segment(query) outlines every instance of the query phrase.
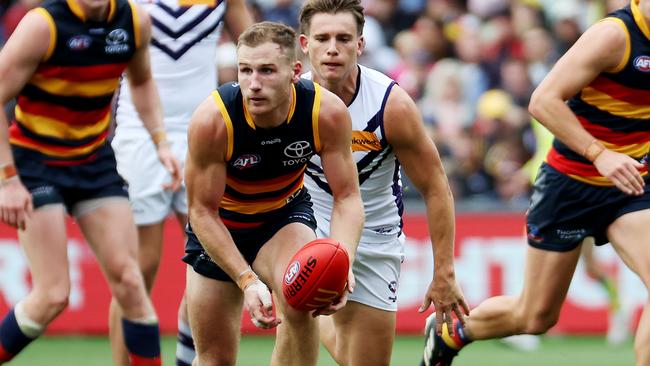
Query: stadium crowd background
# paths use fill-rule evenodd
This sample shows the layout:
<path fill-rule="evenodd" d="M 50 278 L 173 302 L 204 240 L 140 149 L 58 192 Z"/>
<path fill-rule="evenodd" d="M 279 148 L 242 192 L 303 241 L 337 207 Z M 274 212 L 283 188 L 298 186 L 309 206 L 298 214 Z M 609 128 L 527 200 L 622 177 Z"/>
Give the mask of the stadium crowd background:
<path fill-rule="evenodd" d="M 384 72 L 395 80 L 417 101 L 431 136 L 441 153 L 455 198 L 461 209 L 476 210 L 495 209 L 524 211 L 528 199 L 530 174 L 520 169 L 535 152 L 536 142 L 526 108 L 532 91 L 543 78 L 557 59 L 572 45 L 586 27 L 604 16 L 607 12 L 625 5 L 628 0 L 365 0 L 366 22 L 364 33 L 366 44 L 361 63 Z M 297 27 L 298 13 L 302 0 L 248 0 L 256 19 L 278 21 Z M 1 0 L 0 7 L 2 43 L 8 37 L 26 11 L 38 4 L 40 0 Z M 236 79 L 235 46 L 224 33 L 216 59 L 220 83 Z M 406 181 L 406 198 L 413 198 L 417 194 Z"/>

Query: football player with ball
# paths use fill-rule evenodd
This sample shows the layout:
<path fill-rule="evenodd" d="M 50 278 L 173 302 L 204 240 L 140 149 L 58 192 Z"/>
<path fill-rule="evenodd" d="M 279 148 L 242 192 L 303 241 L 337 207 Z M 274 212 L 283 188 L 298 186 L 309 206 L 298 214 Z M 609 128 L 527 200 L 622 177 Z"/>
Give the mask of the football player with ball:
<path fill-rule="evenodd" d="M 308 191 L 302 186 L 306 163 L 315 154 L 320 156 L 334 199 L 331 238 L 343 246 L 349 260 L 353 260 L 364 219 L 363 207 L 351 147 L 351 119 L 341 99 L 317 84 L 300 78 L 302 68 L 296 54 L 296 34 L 289 26 L 263 21 L 250 27 L 240 35 L 237 46 L 238 82 L 221 86 L 198 107 L 190 121 L 188 136 L 189 149 L 185 166 L 189 209 L 188 239 L 184 261 L 188 264 L 186 293 L 191 329 L 194 337 L 199 365 L 235 365 L 243 304 L 254 323 L 261 328 L 277 328 L 276 342 L 271 361 L 272 365 L 316 365 L 318 349 L 318 325 L 311 311 L 293 309 L 282 294 L 286 268 L 291 266 L 290 259 L 304 246 L 315 239 L 316 223 Z M 333 314 L 346 304 L 345 294 L 329 305 L 323 305 L 318 314 Z M 355 287 L 352 272 L 347 270 L 348 288 Z M 275 295 L 275 313 L 269 287 Z M 295 269 L 296 276 L 302 268 L 299 264 Z"/>

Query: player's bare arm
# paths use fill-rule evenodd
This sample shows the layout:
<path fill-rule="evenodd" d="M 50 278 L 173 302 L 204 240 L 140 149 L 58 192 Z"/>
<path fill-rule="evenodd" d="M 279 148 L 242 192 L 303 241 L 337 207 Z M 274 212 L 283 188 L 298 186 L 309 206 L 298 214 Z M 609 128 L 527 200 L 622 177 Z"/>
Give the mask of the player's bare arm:
<path fill-rule="evenodd" d="M 151 135 L 157 149 L 159 160 L 171 175 L 171 182 L 165 185 L 165 189 L 177 190 L 180 186 L 182 179 L 180 164 L 170 150 L 165 131 L 162 114 L 162 109 L 156 85 L 152 75 L 149 53 L 149 43 L 151 36 L 151 20 L 148 14 L 136 5 L 133 9 L 138 19 L 140 40 L 136 42 L 138 47 L 126 70 L 132 95 L 133 103 L 142 121 L 144 126 Z"/>
<path fill-rule="evenodd" d="M 192 228 L 206 251 L 215 262 L 220 267 L 244 290 L 245 302 L 252 319 L 260 323 L 260 327 L 269 328 L 277 326 L 280 321 L 272 315 L 271 297 L 267 288 L 259 279 L 243 285 L 239 283 L 243 274 L 250 273 L 248 264 L 236 246 L 230 234 L 220 218 L 218 212 L 220 202 L 225 190 L 226 174 L 227 129 L 219 111 L 210 95 L 195 111 L 189 123 L 188 138 L 188 151 L 185 166 L 185 177 L 188 199 L 188 213 Z"/>
<path fill-rule="evenodd" d="M 448 329 L 452 330 L 451 324 L 453 312 L 463 322 L 463 315 L 469 315 L 469 309 L 455 278 L 454 262 L 454 238 L 455 232 L 454 203 L 447 179 L 438 151 L 426 132 L 418 110 L 414 102 L 402 88 L 394 86 L 389 96 L 384 116 L 386 136 L 405 172 L 422 196 L 426 206 L 428 223 L 434 257 L 434 274 L 420 309 L 421 313 L 433 303 L 439 320 L 436 326 L 440 327 L 444 319 L 448 324 Z"/>
<path fill-rule="evenodd" d="M 595 155 L 588 152 L 593 146 L 595 138 L 585 130 L 566 104 L 565 101 L 579 92 L 602 72 L 613 71 L 627 59 L 630 51 L 626 32 L 620 24 L 612 20 L 604 20 L 589 28 L 574 45 L 556 64 L 532 95 L 529 109 L 530 113 L 549 129 L 556 137 L 576 152 L 591 160 L 600 173 L 609 179 L 624 193 L 638 195 L 643 193 L 644 182 L 638 170 L 643 165 L 628 156 L 606 149 L 601 152 L 598 146 Z"/>
<path fill-rule="evenodd" d="M 351 261 L 353 262 L 364 221 L 364 214 L 358 181 L 358 175 L 352 155 L 351 144 L 351 119 L 347 109 L 340 99 L 326 89 L 321 88 L 321 101 L 319 121 L 319 133 L 322 146 L 320 154 L 324 172 L 333 195 L 333 209 L 331 221 L 331 236 L 345 245 L 348 250 Z"/>
<path fill-rule="evenodd" d="M 29 12 L 21 21 L 12 36 L 7 42 L 0 53 L 0 100 L 3 105 L 16 96 L 29 80 L 37 68 L 40 62 L 44 60 L 54 48 L 55 37 L 50 28 L 50 18 L 48 13 L 38 9 Z M 32 209 L 32 200 L 30 195 L 17 177 L 2 181 L 0 192 L 0 212 L 2 221 L 9 225 L 24 229 L 27 217 Z M 0 166 L 4 167 L 15 166 L 8 140 L 8 120 L 4 110 L 0 108 Z M 33 42 L 34 39 L 45 40 L 42 42 Z"/>
<path fill-rule="evenodd" d="M 364 209 L 359 189 L 357 168 L 352 156 L 351 143 L 351 120 L 347 108 L 337 96 L 321 87 L 321 102 L 319 120 L 319 133 L 322 146 L 319 154 L 321 158 L 322 166 L 333 195 L 333 203 L 330 236 L 346 246 L 350 259 L 350 263 L 353 263 L 364 222 Z M 324 309 L 314 312 L 314 316 L 331 314 L 343 308 L 347 301 L 347 291 L 341 300 Z M 355 283 L 351 266 L 348 277 L 348 291 L 353 292 Z"/>
<path fill-rule="evenodd" d="M 227 29 L 233 41 L 236 41 L 240 34 L 248 27 L 253 24 L 253 19 L 244 0 L 227 0 L 226 13 L 224 17 Z"/>

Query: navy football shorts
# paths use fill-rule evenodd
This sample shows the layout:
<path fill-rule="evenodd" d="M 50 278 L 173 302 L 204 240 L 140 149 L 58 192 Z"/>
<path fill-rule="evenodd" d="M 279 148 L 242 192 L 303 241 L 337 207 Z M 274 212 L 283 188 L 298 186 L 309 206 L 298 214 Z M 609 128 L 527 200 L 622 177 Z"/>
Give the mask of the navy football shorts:
<path fill-rule="evenodd" d="M 248 263 L 252 264 L 263 245 L 267 242 L 281 229 L 285 226 L 292 223 L 302 223 L 315 231 L 316 223 L 309 194 L 303 188 L 303 192 L 286 206 L 273 212 L 254 216 L 265 223 L 257 227 L 248 229 L 228 229 L 238 249 Z M 199 240 L 192 230 L 190 223 L 186 227 L 187 241 L 183 261 L 191 266 L 195 272 L 205 277 L 221 281 L 233 281 L 212 259 L 204 249 Z"/>
<path fill-rule="evenodd" d="M 645 194 L 640 196 L 631 196 L 624 193 L 615 187 L 605 187 L 595 186 L 575 180 L 544 163 L 541 168 L 534 185 L 529 210 L 527 214 L 527 235 L 529 245 L 541 249 L 561 252 L 573 250 L 588 236 L 593 236 L 597 245 L 602 245 L 609 242 L 606 233 L 607 227 L 624 214 L 650 208 L 650 182 L 646 176 Z"/>
<path fill-rule="evenodd" d="M 74 205 L 80 202 L 94 199 L 110 197 L 129 197 L 126 183 L 117 172 L 115 157 L 109 143 L 105 143 L 94 153 L 82 162 L 56 160 L 33 150 L 11 145 L 18 173 L 22 182 L 31 194 L 34 208 L 50 204 L 64 204 L 68 212 L 72 212 Z"/>

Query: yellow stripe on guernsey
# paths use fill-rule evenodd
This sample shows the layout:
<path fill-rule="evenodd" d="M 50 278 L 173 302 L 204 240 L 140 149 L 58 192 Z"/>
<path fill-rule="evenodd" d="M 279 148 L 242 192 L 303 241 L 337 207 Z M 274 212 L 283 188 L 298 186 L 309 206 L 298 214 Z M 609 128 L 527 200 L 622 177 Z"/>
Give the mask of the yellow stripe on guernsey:
<path fill-rule="evenodd" d="M 17 120 L 29 130 L 39 135 L 63 139 L 78 140 L 98 135 L 107 129 L 110 123 L 110 111 L 108 111 L 104 117 L 96 123 L 87 126 L 71 125 L 65 122 L 58 120 L 28 113 L 24 113 L 20 107 L 16 106 L 15 111 Z"/>
<path fill-rule="evenodd" d="M 629 31 L 626 26 L 622 19 L 613 17 L 608 17 L 601 20 L 602 21 L 613 21 L 617 23 L 622 28 L 625 33 L 626 37 L 626 43 L 625 52 L 624 56 L 619 63 L 615 68 L 607 71 L 613 73 L 617 73 L 621 71 L 626 65 L 629 59 L 631 51 L 631 44 Z"/>
<path fill-rule="evenodd" d="M 265 202 L 257 201 L 253 204 L 247 205 L 242 205 L 241 202 L 232 200 L 226 197 L 222 197 L 220 204 L 220 207 L 230 211 L 232 211 L 244 214 L 254 214 L 263 213 L 282 208 L 286 205 L 286 199 L 293 195 L 301 189 L 303 185 L 299 185 L 296 189 L 285 196 L 270 202 Z"/>
<path fill-rule="evenodd" d="M 321 98 L 321 89 L 320 85 L 314 82 L 314 87 L 315 91 L 314 100 L 312 108 L 312 127 L 314 139 L 315 149 L 316 152 L 320 152 L 321 148 L 321 143 L 319 133 L 319 118 Z"/>
<path fill-rule="evenodd" d="M 632 104 L 613 98 L 607 94 L 599 91 L 591 87 L 586 87 L 582 90 L 581 99 L 587 103 L 601 110 L 616 116 L 627 118 L 642 119 L 650 119 L 650 105 L 641 106 Z"/>
<path fill-rule="evenodd" d="M 592 176 L 593 177 L 587 177 L 570 174 L 567 175 L 574 179 L 591 185 L 605 187 L 613 187 L 614 185 L 608 178 L 600 176 L 596 177 Z M 642 172 L 640 174 L 643 178 L 649 174 L 646 172 Z"/>
<path fill-rule="evenodd" d="M 106 139 L 99 139 L 96 143 L 87 146 L 83 148 L 77 148 L 70 150 L 63 151 L 60 149 L 51 149 L 44 146 L 14 139 L 10 139 L 10 144 L 21 146 L 29 149 L 36 150 L 46 155 L 59 157 L 60 158 L 65 158 L 76 157 L 88 154 L 96 150 L 100 145 L 104 144 Z"/>
<path fill-rule="evenodd" d="M 232 121 L 227 110 L 223 101 L 218 91 L 213 91 L 212 96 L 215 102 L 218 107 L 224 121 L 226 127 L 227 135 L 227 150 L 225 159 L 228 161 L 231 159 L 233 152 L 234 134 Z"/>
<path fill-rule="evenodd" d="M 74 82 L 61 79 L 45 77 L 41 75 L 36 74 L 30 79 L 30 84 L 34 85 L 43 90 L 51 94 L 63 96 L 70 96 L 93 97 L 108 95 L 113 93 L 119 85 L 119 78 L 102 79 L 94 81 Z"/>
<path fill-rule="evenodd" d="M 55 23 L 51 15 L 43 8 L 37 8 L 33 10 L 33 11 L 38 13 L 42 15 L 48 23 L 50 39 L 49 38 L 49 43 L 47 51 L 44 57 L 44 60 L 48 60 L 51 56 L 54 51 L 56 44 L 57 35 L 57 31 Z"/>
<path fill-rule="evenodd" d="M 639 144 L 623 145 L 621 146 L 609 143 L 601 140 L 601 141 L 606 148 L 638 159 L 642 158 L 650 149 L 650 142 L 641 143 Z M 569 174 L 569 176 L 576 180 L 592 185 L 604 187 L 611 187 L 615 185 L 608 178 L 601 176 L 584 176 Z M 644 177 L 649 174 L 646 172 L 640 172 L 641 176 Z"/>
<path fill-rule="evenodd" d="M 276 191 L 280 190 L 287 187 L 288 182 L 292 182 L 298 179 L 305 172 L 305 167 L 304 167 L 290 176 L 284 176 L 282 180 L 274 184 L 268 184 L 265 182 L 258 182 L 258 184 L 253 184 L 247 183 L 241 184 L 237 184 L 237 182 L 232 179 L 228 178 L 226 180 L 226 184 L 231 187 L 238 192 L 244 194 L 257 194 Z"/>
<path fill-rule="evenodd" d="M 650 30 L 644 19 L 644 15 L 639 8 L 639 0 L 632 0 L 630 6 L 631 4 L 631 11 L 636 23 L 639 27 L 647 39 L 650 39 Z"/>
<path fill-rule="evenodd" d="M 650 142 L 646 142 L 637 144 L 625 145 L 617 145 L 610 143 L 605 142 L 607 141 L 601 141 L 606 148 L 638 159 L 641 158 L 650 151 Z"/>
<path fill-rule="evenodd" d="M 216 0 L 179 0 L 178 4 L 180 5 L 178 6 L 185 6 L 202 5 L 206 5 L 209 7 L 215 7 L 216 5 Z"/>

